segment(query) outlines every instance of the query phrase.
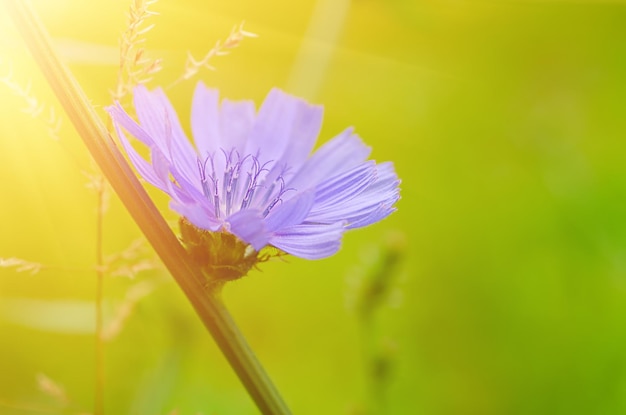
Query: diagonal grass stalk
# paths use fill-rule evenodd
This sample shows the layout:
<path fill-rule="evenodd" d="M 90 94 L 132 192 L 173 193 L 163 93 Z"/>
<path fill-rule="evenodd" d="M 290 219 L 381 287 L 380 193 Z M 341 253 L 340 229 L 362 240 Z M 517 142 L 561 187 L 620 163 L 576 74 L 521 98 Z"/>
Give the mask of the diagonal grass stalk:
<path fill-rule="evenodd" d="M 207 290 L 202 272 L 190 259 L 187 253 L 137 179 L 118 149 L 102 121 L 98 116 L 70 71 L 59 60 L 52 47 L 49 36 L 32 9 L 25 0 L 2 0 L 9 15 L 12 19 L 61 104 L 93 157 L 130 214 L 189 300 L 261 412 L 265 414 L 280 415 L 291 413 L 251 350 L 222 302 L 219 291 Z"/>

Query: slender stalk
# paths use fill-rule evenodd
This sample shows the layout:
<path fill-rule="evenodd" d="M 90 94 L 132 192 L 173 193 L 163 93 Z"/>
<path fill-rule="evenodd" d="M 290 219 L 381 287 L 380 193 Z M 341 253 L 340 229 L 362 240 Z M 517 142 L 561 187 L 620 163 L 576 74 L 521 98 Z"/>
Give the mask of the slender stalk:
<path fill-rule="evenodd" d="M 122 156 L 104 125 L 89 103 L 84 93 L 67 68 L 61 63 L 51 46 L 49 36 L 29 5 L 23 0 L 2 0 L 9 15 L 13 19 L 25 42 L 88 149 L 115 191 L 133 218 L 187 297 L 211 334 L 261 412 L 268 415 L 281 415 L 291 413 L 242 336 L 232 318 L 224 306 L 217 292 L 207 292 L 201 270 L 192 261 L 147 194 Z"/>
<path fill-rule="evenodd" d="M 104 178 L 99 176 L 97 190 L 97 214 L 96 237 L 96 302 L 95 353 L 95 381 L 94 404 L 94 415 L 104 415 L 104 388 L 105 384 L 104 377 L 104 348 L 103 325 L 103 307 L 104 285 L 104 275 L 103 266 L 104 262 L 103 255 L 103 229 L 104 203 Z"/>

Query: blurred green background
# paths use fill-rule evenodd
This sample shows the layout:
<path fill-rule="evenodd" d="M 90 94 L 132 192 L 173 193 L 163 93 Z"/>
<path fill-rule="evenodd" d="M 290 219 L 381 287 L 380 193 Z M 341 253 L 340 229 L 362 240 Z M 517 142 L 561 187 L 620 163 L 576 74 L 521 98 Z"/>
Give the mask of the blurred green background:
<path fill-rule="evenodd" d="M 393 161 L 403 182 L 399 211 L 380 224 L 346 234 L 342 251 L 330 259 L 310 262 L 296 258 L 268 263 L 225 289 L 226 301 L 250 343 L 295 414 L 624 414 L 626 409 L 626 3 L 619 1 L 468 1 L 456 0 L 182 1 L 160 0 L 152 6 L 154 28 L 145 35 L 148 53 L 165 61 L 150 86 L 167 85 L 182 74 L 187 51 L 199 58 L 241 21 L 260 37 L 246 40 L 231 54 L 211 61 L 216 68 L 167 90 L 187 128 L 192 89 L 199 78 L 221 90 L 222 97 L 254 99 L 257 105 L 275 85 L 326 107 L 321 143 L 351 124 L 372 148 L 374 159 Z M 92 409 L 95 370 L 93 325 L 95 292 L 96 195 L 86 187 L 93 164 L 6 16 L 1 16 L 0 67 L 19 86 L 33 85 L 30 92 L 46 109 L 40 116 L 25 113 L 26 101 L 5 84 L 0 84 L 0 258 L 19 258 L 53 266 L 36 274 L 0 268 L 0 414 L 89 413 Z M 129 277 L 108 277 L 105 282 L 105 312 L 111 320 L 140 282 L 150 287 L 135 304 L 121 330 L 106 346 L 106 414 L 255 414 L 254 406 L 178 288 L 160 268 Z M 129 1 L 38 0 L 34 4 L 58 49 L 102 116 L 116 82 L 119 37 L 125 28 Z M 122 251 L 141 235 L 114 195 L 105 217 L 104 248 L 107 255 Z M 50 138 L 46 115 L 52 106 L 62 121 L 58 142 Z M 43 374 L 65 389 L 67 404 L 38 377 Z M 150 190 L 167 218 L 175 219 L 162 195 Z M 369 285 L 381 295 L 363 297 Z M 385 255 L 396 255 L 392 265 L 385 263 Z M 147 247 L 140 258 L 155 258 Z"/>

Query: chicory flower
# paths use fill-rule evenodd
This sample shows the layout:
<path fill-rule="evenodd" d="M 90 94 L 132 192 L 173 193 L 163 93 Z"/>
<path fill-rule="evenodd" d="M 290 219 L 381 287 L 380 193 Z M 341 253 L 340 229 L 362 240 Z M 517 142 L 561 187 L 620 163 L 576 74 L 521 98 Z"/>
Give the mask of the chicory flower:
<path fill-rule="evenodd" d="M 209 263 L 222 264 L 211 268 L 212 273 L 223 268 L 231 270 L 235 278 L 244 274 L 261 258 L 256 254 L 269 245 L 285 253 L 308 259 L 324 258 L 337 252 L 344 231 L 369 225 L 386 217 L 395 210 L 394 205 L 399 198 L 399 181 L 391 163 L 378 163 L 367 159 L 371 151 L 349 127 L 311 154 L 321 127 L 323 109 L 276 89 L 271 90 L 257 113 L 252 101 L 219 100 L 218 92 L 199 82 L 194 94 L 191 113 L 191 128 L 195 146 L 189 141 L 169 100 L 160 88 L 150 91 L 141 85 L 134 90 L 134 104 L 138 123 L 118 103 L 108 108 L 121 143 L 138 172 L 145 180 L 171 196 L 170 207 L 184 218 L 181 222 L 183 241 L 196 256 L 211 256 Z M 149 147 L 150 162 L 146 161 L 129 143 L 124 130 Z"/>

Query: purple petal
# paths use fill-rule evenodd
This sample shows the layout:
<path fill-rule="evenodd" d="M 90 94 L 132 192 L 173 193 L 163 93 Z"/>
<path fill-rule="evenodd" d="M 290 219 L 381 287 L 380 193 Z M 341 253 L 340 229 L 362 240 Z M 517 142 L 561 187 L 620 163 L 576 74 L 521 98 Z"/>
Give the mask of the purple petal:
<path fill-rule="evenodd" d="M 170 167 L 169 162 L 166 157 L 162 154 L 158 148 L 153 147 L 150 149 L 151 157 L 151 163 L 153 168 L 155 172 L 159 178 L 164 184 L 170 182 L 169 176 L 170 172 Z"/>
<path fill-rule="evenodd" d="M 163 155 L 170 160 L 170 164 L 186 177 L 189 182 L 199 184 L 199 175 L 197 163 L 198 156 L 181 127 L 177 114 L 163 91 L 159 88 L 149 92 L 144 86 L 137 86 L 134 91 L 134 106 L 141 126 L 148 132 Z"/>
<path fill-rule="evenodd" d="M 327 257 L 334 254 L 339 250 L 341 242 L 341 238 L 344 231 L 344 222 L 337 222 L 330 224 L 306 224 L 298 225 L 276 232 L 270 239 L 269 243 L 274 246 L 290 254 L 307 259 L 319 259 Z"/>
<path fill-rule="evenodd" d="M 137 152 L 128 141 L 119 124 L 114 118 L 114 127 L 122 145 L 123 146 L 131 161 L 143 179 L 144 179 L 156 187 L 166 192 L 168 191 L 168 186 L 167 181 L 162 180 L 158 172 L 141 156 Z"/>
<path fill-rule="evenodd" d="M 338 220 L 346 220 L 346 228 L 354 228 L 353 223 L 361 221 L 363 218 L 368 217 L 378 210 L 382 206 L 387 206 L 387 204 L 379 201 L 380 200 L 370 201 L 359 198 L 358 203 L 353 200 L 349 203 L 335 205 L 318 211 L 313 211 L 307 216 L 306 221 L 321 223 L 331 223 Z"/>
<path fill-rule="evenodd" d="M 172 171 L 172 176 L 178 185 L 179 186 L 173 186 L 174 192 L 169 194 L 182 202 L 186 202 L 201 205 L 204 211 L 208 212 L 213 219 L 217 220 L 214 207 L 209 201 L 209 199 L 205 196 L 203 192 L 188 182 L 187 182 L 185 178 L 176 171 Z"/>
<path fill-rule="evenodd" d="M 243 101 L 237 102 L 224 99 L 220 107 L 218 90 L 207 88 L 201 81 L 197 86 L 193 97 L 191 122 L 194 139 L 202 162 L 208 157 L 212 158 L 211 168 L 215 170 L 216 177 L 224 174 L 225 162 L 222 152 L 224 150 L 228 152 L 234 149 L 243 156 L 245 145 L 254 121 L 255 111 L 254 103 L 250 101 Z"/>
<path fill-rule="evenodd" d="M 397 210 L 395 207 L 387 205 L 379 205 L 376 209 L 369 214 L 359 218 L 355 218 L 352 222 L 348 224 L 347 229 L 353 229 L 370 225 L 377 222 L 382 220 Z"/>
<path fill-rule="evenodd" d="M 116 131 L 121 143 L 133 164 L 141 176 L 148 182 L 171 196 L 181 202 L 182 199 L 193 201 L 198 199 L 192 199 L 186 194 L 181 194 L 182 190 L 172 184 L 169 178 L 170 170 L 170 166 L 169 161 L 153 143 L 151 149 L 151 156 L 152 164 L 150 164 L 143 159 L 129 142 L 126 136 L 120 128 L 120 124 L 133 131 L 135 136 L 145 138 L 149 137 L 145 131 L 138 125 L 120 108 L 109 107 L 107 109 L 114 118 L 114 124 Z M 188 184 L 188 188 L 194 187 Z M 172 173 L 176 175 L 175 169 Z"/>
<path fill-rule="evenodd" d="M 221 143 L 219 127 L 219 94 L 217 90 L 208 88 L 200 81 L 196 87 L 194 92 L 191 111 L 191 127 L 194 140 L 199 153 L 203 159 L 208 156 L 214 154 L 219 150 Z"/>
<path fill-rule="evenodd" d="M 226 161 L 222 151 L 230 152 L 233 151 L 241 157 L 245 157 L 244 151 L 246 141 L 250 133 L 254 118 L 255 110 L 254 102 L 248 101 L 244 101 L 236 102 L 224 99 L 221 104 L 219 115 L 219 122 L 222 147 L 216 154 L 213 160 L 212 168 L 214 166 L 216 176 L 221 177 L 224 173 Z"/>
<path fill-rule="evenodd" d="M 269 233 L 266 228 L 263 218 L 260 212 L 254 209 L 248 209 L 236 212 L 228 217 L 227 221 L 230 225 L 229 231 L 244 241 L 253 246 L 254 249 L 258 251 L 262 248 L 267 245 L 269 238 Z"/>
<path fill-rule="evenodd" d="M 255 104 L 251 101 L 232 101 L 225 98 L 221 104 L 219 117 L 222 147 L 228 150 L 234 149 L 239 152 L 243 157 L 247 139 L 249 138 L 254 121 L 255 113 Z"/>
<path fill-rule="evenodd" d="M 254 155 L 258 153 L 263 161 L 277 161 L 282 159 L 295 167 L 299 166 L 306 158 L 313 148 L 321 127 L 323 110 L 321 106 L 314 106 L 299 98 L 294 97 L 274 88 L 269 93 L 262 105 L 256 118 L 246 149 L 246 153 Z"/>
<path fill-rule="evenodd" d="M 376 166 L 374 161 L 368 161 L 347 172 L 319 184 L 316 189 L 315 207 L 314 211 L 326 206 L 331 206 L 338 203 L 345 203 L 361 193 L 376 180 Z"/>
<path fill-rule="evenodd" d="M 298 194 L 279 206 L 276 206 L 266 218 L 265 220 L 268 231 L 273 232 L 283 228 L 285 228 L 301 224 L 308 215 L 315 200 L 315 193 L 312 191 L 306 191 Z"/>
<path fill-rule="evenodd" d="M 389 162 L 385 162 L 376 165 L 377 174 L 376 172 L 377 180 L 370 186 L 366 189 L 365 194 L 376 193 L 383 191 L 395 190 L 397 193 L 400 182 L 394 168 L 393 163 Z"/>
<path fill-rule="evenodd" d="M 222 222 L 216 220 L 213 215 L 199 204 L 190 202 L 180 203 L 174 199 L 172 199 L 169 204 L 170 208 L 184 217 L 197 227 L 205 230 L 216 231 L 222 226 Z"/>
<path fill-rule="evenodd" d="M 149 147 L 155 147 L 157 144 L 146 130 L 137 124 L 124 110 L 119 103 L 114 104 L 116 105 L 105 108 L 110 115 L 114 122 L 119 124 L 131 134 Z"/>
<path fill-rule="evenodd" d="M 392 207 L 399 198 L 399 181 L 394 171 L 392 163 L 384 163 L 376 166 L 377 172 L 377 178 L 374 182 L 353 198 L 339 201 L 333 204 L 327 204 L 321 207 L 315 206 L 305 220 L 326 223 L 342 219 L 346 220 L 348 229 L 365 226 L 375 222 L 385 217 L 396 210 Z"/>
<path fill-rule="evenodd" d="M 353 129 L 349 128 L 325 144 L 314 153 L 297 172 L 293 178 L 288 181 L 288 187 L 292 187 L 298 190 L 302 191 L 315 186 L 325 180 L 346 172 L 364 162 L 372 150 L 364 144 L 358 135 L 352 133 Z"/>

